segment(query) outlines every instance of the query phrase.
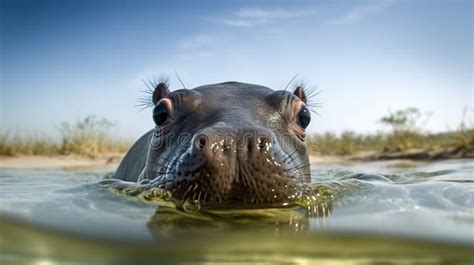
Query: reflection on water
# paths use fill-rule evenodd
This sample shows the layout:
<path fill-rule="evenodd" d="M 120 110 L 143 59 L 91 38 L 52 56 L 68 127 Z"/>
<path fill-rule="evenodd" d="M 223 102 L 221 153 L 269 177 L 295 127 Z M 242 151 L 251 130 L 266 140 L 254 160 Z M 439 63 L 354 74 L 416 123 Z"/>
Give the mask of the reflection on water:
<path fill-rule="evenodd" d="M 453 160 L 433 163 L 401 163 L 388 162 L 350 163 L 342 165 L 319 165 L 313 167 L 311 185 L 304 186 L 287 203 L 280 205 L 237 208 L 233 205 L 208 206 L 197 201 L 174 202 L 171 194 L 150 183 L 134 184 L 104 178 L 107 172 L 95 172 L 54 170 L 39 171 L 27 170 L 0 170 L 0 264 L 89 264 L 93 263 L 120 264 L 142 264 L 194 262 L 199 263 L 221 263 L 227 261 L 252 263 L 257 262 L 302 263 L 324 262 L 375 263 L 405 263 L 409 262 L 428 263 L 471 263 L 474 259 L 472 252 L 474 233 L 474 218 L 473 205 L 474 187 L 472 181 L 474 160 Z"/>

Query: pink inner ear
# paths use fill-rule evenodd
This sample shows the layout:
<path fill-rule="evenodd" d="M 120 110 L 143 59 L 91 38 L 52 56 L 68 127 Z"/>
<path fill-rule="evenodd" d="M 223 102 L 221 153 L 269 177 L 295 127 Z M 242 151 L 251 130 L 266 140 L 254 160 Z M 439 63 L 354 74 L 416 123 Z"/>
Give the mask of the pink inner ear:
<path fill-rule="evenodd" d="M 169 92 L 168 88 L 166 84 L 167 83 L 159 83 L 155 89 L 154 89 L 152 97 L 154 103 L 155 101 L 157 105 L 162 98 L 168 96 Z"/>
<path fill-rule="evenodd" d="M 297 94 L 298 98 L 302 99 L 303 97 L 303 91 L 300 87 L 297 92 Z"/>
<path fill-rule="evenodd" d="M 164 104 L 167 109 L 170 116 L 174 115 L 173 114 L 173 103 L 171 99 L 167 98 L 163 98 L 159 101 L 158 101 L 156 105 L 163 104 Z"/>
<path fill-rule="evenodd" d="M 301 87 L 300 87 L 294 92 L 296 92 L 296 96 L 301 100 L 304 102 L 307 100 L 305 100 L 305 96 L 304 89 Z"/>

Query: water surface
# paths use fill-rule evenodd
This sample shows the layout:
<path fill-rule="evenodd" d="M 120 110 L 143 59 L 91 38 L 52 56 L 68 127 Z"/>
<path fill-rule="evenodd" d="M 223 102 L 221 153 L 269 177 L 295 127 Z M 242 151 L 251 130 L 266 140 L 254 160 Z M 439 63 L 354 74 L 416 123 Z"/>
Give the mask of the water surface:
<path fill-rule="evenodd" d="M 374 162 L 312 165 L 312 183 L 295 203 L 276 208 L 223 210 L 187 207 L 187 211 L 166 206 L 166 200 L 156 200 L 145 186 L 141 192 L 136 192 L 137 185 L 101 181 L 114 169 L 35 170 L 0 169 L 0 264 L 104 264 L 209 263 L 219 264 L 225 262 L 305 264 L 317 262 L 361 264 L 374 263 L 447 263 L 472 264 L 474 241 L 473 180 L 474 160 L 448 160 L 436 162 Z"/>

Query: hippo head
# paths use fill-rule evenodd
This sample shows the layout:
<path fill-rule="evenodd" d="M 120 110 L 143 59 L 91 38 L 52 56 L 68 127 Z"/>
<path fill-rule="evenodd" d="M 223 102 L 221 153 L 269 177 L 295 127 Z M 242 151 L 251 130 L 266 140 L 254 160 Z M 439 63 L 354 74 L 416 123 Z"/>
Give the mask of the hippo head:
<path fill-rule="evenodd" d="M 277 92 L 262 86 L 233 82 L 228 82 L 169 92 L 166 83 L 159 83 L 153 91 L 153 117 L 155 128 L 150 140 L 147 161 L 140 178 L 152 180 L 169 190 L 175 200 L 184 201 L 189 199 L 199 200 L 201 204 L 210 204 L 224 202 L 232 202 L 252 204 L 272 204 L 285 202 L 295 193 L 299 185 L 310 180 L 310 171 L 305 138 L 305 129 L 310 121 L 310 112 L 306 104 L 306 98 L 303 88 L 299 87 L 293 92 L 281 90 Z"/>

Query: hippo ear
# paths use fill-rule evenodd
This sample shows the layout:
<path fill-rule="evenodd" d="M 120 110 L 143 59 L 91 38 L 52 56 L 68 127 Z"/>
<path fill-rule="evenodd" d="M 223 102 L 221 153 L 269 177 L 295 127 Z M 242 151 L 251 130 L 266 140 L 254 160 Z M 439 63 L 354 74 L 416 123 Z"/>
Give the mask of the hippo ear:
<path fill-rule="evenodd" d="M 295 89 L 294 94 L 295 95 L 299 98 L 299 99 L 305 103 L 307 102 L 307 98 L 305 92 L 304 93 L 304 88 L 300 86 L 299 86 Z"/>
<path fill-rule="evenodd" d="M 170 93 L 168 87 L 166 83 L 162 82 L 156 86 L 152 95 L 152 100 L 154 105 L 156 105 L 161 99 L 165 97 Z"/>

